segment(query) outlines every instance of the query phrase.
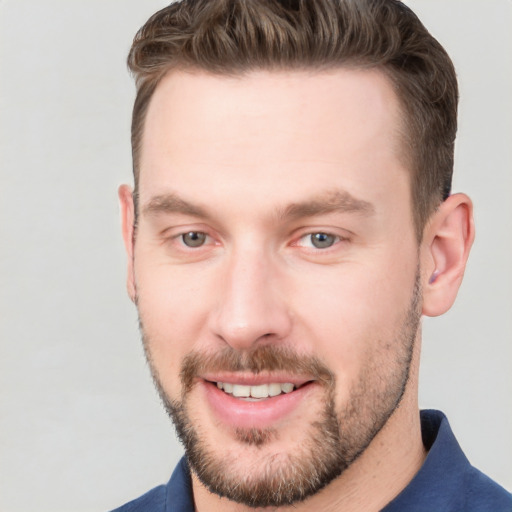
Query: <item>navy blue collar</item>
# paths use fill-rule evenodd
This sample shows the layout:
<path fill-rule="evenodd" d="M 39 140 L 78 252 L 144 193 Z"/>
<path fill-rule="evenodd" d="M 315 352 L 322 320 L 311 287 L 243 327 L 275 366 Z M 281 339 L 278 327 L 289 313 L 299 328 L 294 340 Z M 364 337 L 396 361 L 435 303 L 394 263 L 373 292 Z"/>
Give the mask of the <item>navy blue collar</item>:
<path fill-rule="evenodd" d="M 460 511 L 465 510 L 464 505 L 465 497 L 463 492 L 456 492 L 464 487 L 464 476 L 467 469 L 471 467 L 456 439 L 444 414 L 434 410 L 421 411 L 421 426 L 423 443 L 428 452 L 427 456 L 420 470 L 404 490 L 381 511 L 384 512 L 394 512 L 412 510 L 429 512 L 433 511 L 440 512 L 455 510 Z"/>

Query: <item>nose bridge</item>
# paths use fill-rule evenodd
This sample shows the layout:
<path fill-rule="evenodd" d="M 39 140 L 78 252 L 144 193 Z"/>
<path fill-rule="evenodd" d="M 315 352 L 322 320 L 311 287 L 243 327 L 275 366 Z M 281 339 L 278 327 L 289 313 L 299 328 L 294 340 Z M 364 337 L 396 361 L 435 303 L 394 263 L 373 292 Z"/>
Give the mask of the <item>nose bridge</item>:
<path fill-rule="evenodd" d="M 250 349 L 262 339 L 280 339 L 286 336 L 291 326 L 291 322 L 286 304 L 280 288 L 279 273 L 275 260 L 265 249 L 254 244 L 249 244 L 233 249 L 224 263 L 224 268 L 219 278 L 221 283 L 220 288 L 218 307 L 214 314 L 213 325 L 214 333 L 234 348 L 240 350 Z"/>

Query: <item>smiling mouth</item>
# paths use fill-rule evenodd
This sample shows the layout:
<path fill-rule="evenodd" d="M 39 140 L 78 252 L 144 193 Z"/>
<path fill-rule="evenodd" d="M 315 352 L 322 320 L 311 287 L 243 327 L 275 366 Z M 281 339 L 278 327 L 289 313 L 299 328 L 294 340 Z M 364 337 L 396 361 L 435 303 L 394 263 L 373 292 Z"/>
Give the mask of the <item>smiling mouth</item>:
<path fill-rule="evenodd" d="M 215 382 L 216 386 L 225 393 L 234 397 L 250 401 L 260 400 L 275 397 L 284 394 L 290 393 L 302 386 L 297 386 L 291 383 L 272 383 L 256 385 L 246 385 L 223 382 Z"/>

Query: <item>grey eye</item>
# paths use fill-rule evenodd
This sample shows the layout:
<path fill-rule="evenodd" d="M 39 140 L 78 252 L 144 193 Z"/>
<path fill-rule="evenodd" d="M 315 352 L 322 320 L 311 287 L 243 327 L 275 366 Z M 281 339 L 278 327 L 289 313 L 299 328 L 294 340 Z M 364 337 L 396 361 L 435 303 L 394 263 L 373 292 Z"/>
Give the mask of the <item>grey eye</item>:
<path fill-rule="evenodd" d="M 336 241 L 337 237 L 326 233 L 314 233 L 310 235 L 311 243 L 314 247 L 319 249 L 328 248 L 332 246 Z"/>
<path fill-rule="evenodd" d="M 184 244 L 189 247 L 198 247 L 202 246 L 205 242 L 207 234 L 200 232 L 190 231 L 192 232 L 185 233 L 181 235 Z"/>

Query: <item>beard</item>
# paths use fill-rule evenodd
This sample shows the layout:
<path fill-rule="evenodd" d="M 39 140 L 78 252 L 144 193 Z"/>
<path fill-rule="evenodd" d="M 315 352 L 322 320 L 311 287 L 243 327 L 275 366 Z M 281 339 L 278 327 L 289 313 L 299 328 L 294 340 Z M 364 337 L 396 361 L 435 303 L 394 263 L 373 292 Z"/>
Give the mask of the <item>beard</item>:
<path fill-rule="evenodd" d="M 391 340 L 379 340 L 367 350 L 365 362 L 356 382 L 352 384 L 347 402 L 340 408 L 336 408 L 336 378 L 326 365 L 316 358 L 300 355 L 283 346 L 265 345 L 243 354 L 229 347 L 215 354 L 190 353 L 183 360 L 180 373 L 182 392 L 179 400 L 171 399 L 163 385 L 151 356 L 151 343 L 140 321 L 145 352 L 155 385 L 166 410 L 174 423 L 178 437 L 184 446 L 189 466 L 203 485 L 213 493 L 249 507 L 281 507 L 302 501 L 315 494 L 339 476 L 363 453 L 399 406 L 407 386 L 421 315 L 421 299 L 420 278 L 418 270 L 410 304 Z M 323 395 L 316 418 L 305 427 L 305 440 L 286 453 L 263 449 L 279 439 L 279 432 L 274 429 L 234 429 L 234 442 L 253 450 L 254 460 L 249 458 L 244 471 L 236 471 L 237 461 L 229 446 L 221 453 L 208 441 L 207 434 L 193 418 L 191 394 L 198 375 L 205 371 L 248 371 L 254 373 L 278 371 L 301 375 L 310 375 L 323 387 Z"/>

